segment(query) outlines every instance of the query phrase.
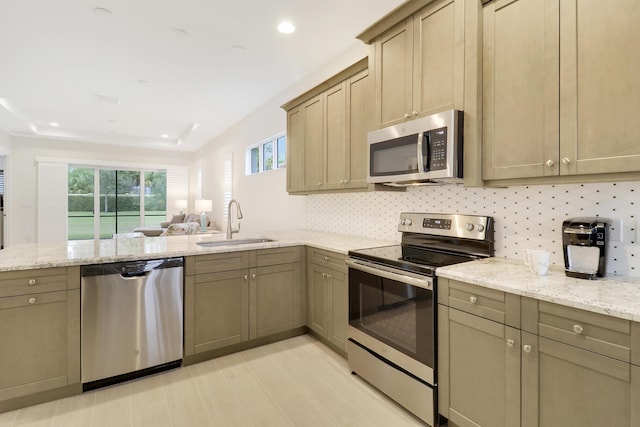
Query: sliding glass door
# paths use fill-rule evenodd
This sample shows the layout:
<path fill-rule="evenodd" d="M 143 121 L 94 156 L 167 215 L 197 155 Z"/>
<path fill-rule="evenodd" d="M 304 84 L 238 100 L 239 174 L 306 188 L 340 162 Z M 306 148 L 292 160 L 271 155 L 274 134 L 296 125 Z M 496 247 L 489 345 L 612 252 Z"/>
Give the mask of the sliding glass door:
<path fill-rule="evenodd" d="M 128 233 L 141 226 L 158 226 L 166 217 L 166 171 L 140 171 L 69 167 L 69 207 L 68 211 L 69 225 L 68 240 L 103 238 L 110 238 L 115 234 Z M 93 190 L 99 188 L 98 192 Z"/>

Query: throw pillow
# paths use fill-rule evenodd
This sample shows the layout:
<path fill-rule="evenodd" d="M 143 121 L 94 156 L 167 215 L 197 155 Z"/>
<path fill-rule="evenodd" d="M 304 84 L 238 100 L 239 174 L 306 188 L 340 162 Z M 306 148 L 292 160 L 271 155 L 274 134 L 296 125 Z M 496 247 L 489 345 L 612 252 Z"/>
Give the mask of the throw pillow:
<path fill-rule="evenodd" d="M 183 223 L 185 218 L 185 214 L 176 214 L 178 215 L 173 215 L 169 223 L 172 224 Z"/>

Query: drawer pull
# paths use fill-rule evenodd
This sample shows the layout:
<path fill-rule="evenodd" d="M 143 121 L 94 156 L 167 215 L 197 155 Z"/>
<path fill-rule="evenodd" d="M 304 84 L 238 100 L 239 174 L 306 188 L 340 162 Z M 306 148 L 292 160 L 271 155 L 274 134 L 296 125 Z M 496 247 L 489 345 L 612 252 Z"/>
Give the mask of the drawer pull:
<path fill-rule="evenodd" d="M 256 274 L 254 272 L 252 275 L 252 279 L 255 279 L 256 278 Z"/>
<path fill-rule="evenodd" d="M 248 279 L 248 275 L 245 274 L 243 277 L 244 280 L 247 280 Z"/>
<path fill-rule="evenodd" d="M 34 297 L 32 297 L 28 299 L 28 302 L 31 304 L 35 304 L 37 301 L 38 300 Z"/>
<path fill-rule="evenodd" d="M 530 353 L 532 352 L 532 348 L 531 345 L 524 345 L 523 347 L 523 351 L 526 353 Z"/>
<path fill-rule="evenodd" d="M 28 285 L 32 286 L 36 284 L 36 279 L 32 279 L 34 278 L 28 280 Z"/>
<path fill-rule="evenodd" d="M 471 304 L 476 304 L 477 302 L 477 297 L 475 296 L 471 296 L 470 295 L 469 300 Z"/>
<path fill-rule="evenodd" d="M 579 335 L 582 334 L 584 330 L 582 326 L 578 324 L 575 325 L 574 324 L 572 328 L 574 332 L 575 333 Z"/>
<path fill-rule="evenodd" d="M 516 342 L 512 339 L 508 339 L 506 342 L 508 347 L 514 347 L 515 343 Z"/>
<path fill-rule="evenodd" d="M 323 256 L 323 261 L 325 261 L 325 262 L 329 260 L 330 259 L 326 256 Z"/>

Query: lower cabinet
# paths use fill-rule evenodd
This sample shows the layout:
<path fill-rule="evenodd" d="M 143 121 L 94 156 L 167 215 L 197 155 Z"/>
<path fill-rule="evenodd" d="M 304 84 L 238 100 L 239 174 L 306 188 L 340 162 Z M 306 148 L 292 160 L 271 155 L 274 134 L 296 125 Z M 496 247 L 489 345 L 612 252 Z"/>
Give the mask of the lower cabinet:
<path fill-rule="evenodd" d="M 576 427 L 608 425 L 630 427 L 640 425 L 640 367 L 632 363 L 632 349 L 638 342 L 638 327 L 631 322 L 585 311 L 525 298 L 520 302 L 516 296 L 451 280 L 439 279 L 439 412 L 448 418 L 450 426 L 519 426 L 526 427 L 549 426 Z"/>
<path fill-rule="evenodd" d="M 70 394 L 70 393 L 53 394 L 52 397 L 39 399 L 36 394 L 62 388 L 80 383 L 80 293 L 79 289 L 80 273 L 78 267 L 60 268 L 0 273 L 0 412 Z M 28 396 L 30 400 L 18 401 Z"/>
<path fill-rule="evenodd" d="M 185 357 L 234 345 L 252 339 L 264 337 L 296 328 L 304 325 L 304 310 L 299 247 L 281 248 L 194 256 L 186 258 L 185 297 Z"/>
<path fill-rule="evenodd" d="M 348 336 L 347 330 L 348 326 L 348 291 L 347 272 L 344 255 L 314 248 L 307 248 L 308 263 L 307 268 L 307 290 L 308 296 L 307 327 L 342 351 L 346 353 L 346 343 Z"/>

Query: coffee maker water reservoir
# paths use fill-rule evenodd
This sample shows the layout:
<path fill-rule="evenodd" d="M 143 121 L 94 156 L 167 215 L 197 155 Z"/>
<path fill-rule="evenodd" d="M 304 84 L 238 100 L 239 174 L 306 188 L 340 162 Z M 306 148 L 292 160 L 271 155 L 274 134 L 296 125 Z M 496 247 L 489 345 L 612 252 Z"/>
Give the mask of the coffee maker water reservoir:
<path fill-rule="evenodd" d="M 598 217 L 585 217 L 581 218 L 572 218 L 568 219 L 563 222 L 563 245 L 565 268 L 566 276 L 587 279 L 594 279 L 605 276 L 605 269 L 606 255 L 608 243 L 608 229 L 611 223 L 610 220 Z"/>

